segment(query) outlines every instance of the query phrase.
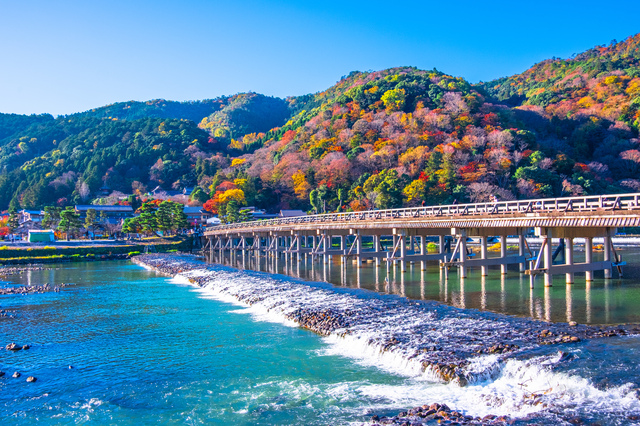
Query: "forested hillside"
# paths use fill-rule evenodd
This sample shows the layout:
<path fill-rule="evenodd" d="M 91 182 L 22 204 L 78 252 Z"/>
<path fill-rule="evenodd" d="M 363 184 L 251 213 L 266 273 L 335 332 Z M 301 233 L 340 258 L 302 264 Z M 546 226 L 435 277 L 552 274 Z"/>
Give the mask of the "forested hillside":
<path fill-rule="evenodd" d="M 251 93 L 198 102 L 183 103 L 162 101 L 120 103 L 66 117 L 0 115 L 0 208 L 16 208 L 89 201 L 102 186 L 125 193 L 140 193 L 158 185 L 168 189 L 199 185 L 198 197 L 209 209 L 223 213 L 230 202 L 276 210 L 289 207 L 322 211 L 391 207 L 472 201 L 640 191 L 640 150 L 637 131 L 640 126 L 640 34 L 621 42 L 595 48 L 567 60 L 553 59 L 537 64 L 522 74 L 476 85 L 438 71 L 404 67 L 372 72 L 353 72 L 325 91 L 284 100 Z"/>

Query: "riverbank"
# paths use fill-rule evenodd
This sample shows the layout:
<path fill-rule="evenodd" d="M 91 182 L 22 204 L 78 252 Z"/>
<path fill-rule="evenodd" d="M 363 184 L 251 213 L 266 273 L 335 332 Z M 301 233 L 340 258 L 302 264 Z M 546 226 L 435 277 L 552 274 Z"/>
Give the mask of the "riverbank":
<path fill-rule="evenodd" d="M 0 246 L 0 265 L 48 264 L 53 263 L 101 260 L 122 260 L 147 251 L 160 253 L 165 252 L 174 252 L 191 249 L 192 242 L 189 238 L 181 239 L 176 238 L 170 239 L 161 239 L 157 238 L 133 244 L 123 241 L 74 241 L 70 242 L 60 241 L 45 244 L 39 243 L 24 243 Z"/>
<path fill-rule="evenodd" d="M 567 363 L 566 348 L 601 337 L 640 334 L 640 327 L 633 325 L 599 327 L 565 323 L 553 323 L 460 309 L 430 301 L 412 301 L 396 296 L 377 295 L 367 291 L 339 288 L 320 283 L 275 280 L 264 274 L 209 266 L 188 257 L 148 255 L 134 258 L 134 262 L 169 276 L 173 276 L 212 292 L 220 299 L 245 306 L 315 332 L 349 352 L 351 356 L 372 358 L 380 368 L 401 368 L 404 372 L 431 380 L 451 383 L 462 387 L 475 385 L 507 376 L 519 387 L 514 393 L 516 409 L 486 414 L 494 416 L 519 412 L 520 417 L 557 404 L 567 397 L 566 386 L 559 377 L 541 374 L 546 382 L 542 386 L 535 375 L 524 381 L 522 376 L 531 374 L 532 363 L 525 360 L 542 347 L 557 346 L 558 350 L 543 361 L 549 365 Z M 379 419 L 380 423 L 391 424 L 419 421 L 401 415 Z M 456 414 L 443 416 L 437 412 L 428 414 L 427 423 L 448 418 L 455 420 Z M 505 422 L 504 418 L 486 418 L 473 416 L 473 422 Z M 637 402 L 637 395 L 631 398 Z"/>

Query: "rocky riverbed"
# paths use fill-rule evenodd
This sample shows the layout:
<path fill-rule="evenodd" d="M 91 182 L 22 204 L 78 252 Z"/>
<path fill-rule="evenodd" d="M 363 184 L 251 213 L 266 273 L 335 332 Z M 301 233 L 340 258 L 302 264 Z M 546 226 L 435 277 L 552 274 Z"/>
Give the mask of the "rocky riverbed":
<path fill-rule="evenodd" d="M 63 283 L 59 284 L 53 286 L 47 283 L 40 285 L 19 286 L 3 287 L 0 288 L 0 295 L 19 294 L 29 294 L 38 293 L 55 292 L 59 292 L 59 290 L 67 285 Z"/>
<path fill-rule="evenodd" d="M 47 268 L 42 265 L 37 264 L 33 265 L 29 265 L 22 267 L 7 267 L 9 266 L 0 267 L 0 276 L 4 276 L 20 274 L 24 273 L 28 271 L 39 270 L 51 269 L 52 268 Z"/>
<path fill-rule="evenodd" d="M 498 314 L 464 310 L 431 301 L 413 301 L 397 296 L 379 295 L 367 291 L 339 288 L 324 284 L 272 279 L 269 275 L 209 266 L 188 257 L 155 254 L 136 257 L 133 261 L 169 276 L 180 276 L 192 283 L 245 306 L 250 306 L 280 317 L 328 338 L 342 340 L 376 357 L 380 363 L 404 363 L 406 368 L 427 378 L 464 386 L 491 378 L 498 374 L 503 363 L 544 345 L 576 344 L 582 340 L 640 333 L 640 327 L 633 325 L 602 327 L 570 323 L 550 323 Z M 373 418 L 375 424 L 435 424 L 444 422 L 474 424 L 502 424 L 510 421 L 505 417 L 475 418 L 441 407 L 421 406 L 392 417 Z M 552 404 L 553 396 L 524 389 L 527 396 L 522 404 L 539 405 Z"/>

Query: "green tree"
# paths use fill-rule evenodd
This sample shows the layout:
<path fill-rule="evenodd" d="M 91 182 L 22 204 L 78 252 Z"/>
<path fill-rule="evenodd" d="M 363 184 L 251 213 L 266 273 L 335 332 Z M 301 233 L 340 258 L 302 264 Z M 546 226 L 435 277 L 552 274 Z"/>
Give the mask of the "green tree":
<path fill-rule="evenodd" d="M 364 184 L 363 189 L 366 194 L 373 193 L 378 194 L 375 198 L 375 203 L 376 207 L 384 209 L 400 207 L 402 202 L 402 193 L 400 187 L 400 180 L 397 171 L 393 169 L 385 169 L 379 173 L 368 178 Z"/>
<path fill-rule="evenodd" d="M 240 217 L 240 208 L 239 204 L 235 199 L 231 199 L 227 204 L 224 219 L 224 223 L 234 223 L 239 221 Z"/>
<path fill-rule="evenodd" d="M 80 228 L 82 224 L 80 220 L 80 216 L 73 207 L 70 206 L 65 209 L 61 211 L 60 214 L 61 219 L 58 225 L 58 229 L 66 233 L 66 240 L 69 241 L 70 237 L 69 232 Z"/>
<path fill-rule="evenodd" d="M 86 228 L 88 232 L 90 227 L 91 229 L 91 241 L 95 238 L 94 234 L 95 229 L 95 225 L 97 222 L 97 213 L 95 209 L 88 209 L 86 214 L 85 223 L 85 228 Z"/>
<path fill-rule="evenodd" d="M 137 218 L 140 226 L 143 232 L 147 233 L 155 233 L 158 229 L 158 224 L 157 219 L 156 212 L 158 208 L 154 203 L 148 202 L 142 205 L 139 210 L 141 215 Z"/>
<path fill-rule="evenodd" d="M 239 213 L 239 222 L 246 222 L 252 220 L 251 210 L 247 209 L 241 209 Z"/>
<path fill-rule="evenodd" d="M 310 192 L 309 196 L 310 198 L 310 202 L 316 214 L 320 213 L 321 209 L 321 200 L 320 195 L 318 189 L 314 189 Z"/>
<path fill-rule="evenodd" d="M 9 218 L 7 224 L 7 225 L 11 232 L 13 233 L 19 226 L 19 220 L 17 212 L 14 210 L 10 212 Z"/>
<path fill-rule="evenodd" d="M 53 229 L 57 227 L 61 219 L 60 215 L 62 208 L 53 206 L 44 206 L 44 215 L 42 223 L 45 228 L 49 228 Z"/>

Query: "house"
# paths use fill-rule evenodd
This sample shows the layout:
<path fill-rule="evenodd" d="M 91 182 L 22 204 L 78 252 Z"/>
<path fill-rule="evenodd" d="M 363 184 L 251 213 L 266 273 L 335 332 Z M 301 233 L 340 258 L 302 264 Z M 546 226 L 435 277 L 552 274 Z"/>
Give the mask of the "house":
<path fill-rule="evenodd" d="M 106 223 L 116 224 L 121 223 L 124 219 L 129 218 L 134 216 L 134 212 L 131 206 L 113 205 L 76 205 L 75 208 L 76 212 L 80 214 L 80 220 L 84 222 L 86 218 L 88 210 L 92 209 L 96 211 L 96 217 L 99 221 L 102 217 L 106 217 Z"/>
<path fill-rule="evenodd" d="M 188 223 L 195 226 L 205 226 L 207 222 L 207 219 L 212 218 L 213 214 L 205 210 L 201 207 L 193 207 L 185 206 L 183 211 L 187 217 Z"/>
<path fill-rule="evenodd" d="M 30 221 L 34 223 L 39 223 L 43 220 L 45 212 L 41 210 L 27 210 L 26 209 L 18 211 L 18 220 L 19 224 L 25 223 Z"/>
<path fill-rule="evenodd" d="M 307 215 L 304 211 L 300 210 L 281 210 L 279 216 L 281 218 L 296 217 L 301 216 L 305 216 Z"/>
<path fill-rule="evenodd" d="M 260 220 L 277 218 L 280 216 L 277 214 L 266 213 L 266 210 L 262 209 L 258 209 L 255 207 L 247 207 L 240 209 L 243 210 L 248 210 L 252 220 Z"/>
<path fill-rule="evenodd" d="M 28 242 L 55 242 L 55 235 L 53 229 L 41 230 L 36 230 L 30 229 L 32 230 L 28 230 Z"/>

